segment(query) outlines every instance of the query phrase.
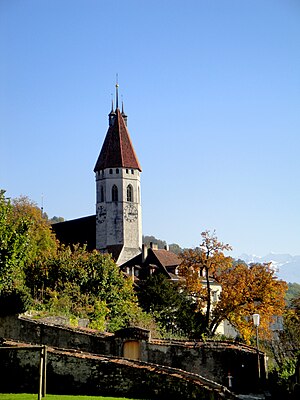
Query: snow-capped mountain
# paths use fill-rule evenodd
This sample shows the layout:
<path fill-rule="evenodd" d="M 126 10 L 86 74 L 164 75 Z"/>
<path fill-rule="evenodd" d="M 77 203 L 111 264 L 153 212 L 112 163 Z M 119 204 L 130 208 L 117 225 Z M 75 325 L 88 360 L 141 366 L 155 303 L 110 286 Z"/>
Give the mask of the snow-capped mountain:
<path fill-rule="evenodd" d="M 247 264 L 252 263 L 263 263 L 272 262 L 272 266 L 274 269 L 278 278 L 283 280 L 287 282 L 295 283 L 300 283 L 300 255 L 292 256 L 289 254 L 280 254 L 270 253 L 263 257 L 252 255 L 242 254 L 238 259 L 244 260 Z"/>

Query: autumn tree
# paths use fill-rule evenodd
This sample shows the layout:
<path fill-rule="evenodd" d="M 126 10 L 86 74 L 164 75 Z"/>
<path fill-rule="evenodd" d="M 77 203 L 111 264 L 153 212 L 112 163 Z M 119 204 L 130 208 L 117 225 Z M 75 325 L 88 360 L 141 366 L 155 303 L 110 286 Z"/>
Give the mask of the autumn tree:
<path fill-rule="evenodd" d="M 215 232 L 206 231 L 201 233 L 202 241 L 198 248 L 185 250 L 181 255 L 182 261 L 180 265 L 179 272 L 185 279 L 185 285 L 188 291 L 197 304 L 197 312 L 204 314 L 204 332 L 210 335 L 214 333 L 217 327 L 213 322 L 211 318 L 213 305 L 212 300 L 212 290 L 211 285 L 212 279 L 217 276 L 231 264 L 231 258 L 224 255 L 223 251 L 232 249 L 229 245 L 221 242 L 217 239 Z"/>
<path fill-rule="evenodd" d="M 277 278 L 270 264 L 255 264 L 248 266 L 244 263 L 238 263 L 221 272 L 216 278 L 222 286 L 222 291 L 220 299 L 212 313 L 212 320 L 215 325 L 219 324 L 222 320 L 227 319 L 238 331 L 245 341 L 249 343 L 251 338 L 255 335 L 252 317 L 254 313 L 260 314 L 260 319 L 259 334 L 260 338 L 270 339 L 271 334 L 270 327 L 275 317 L 283 315 L 285 307 L 285 295 L 287 288 L 287 284 Z"/>
<path fill-rule="evenodd" d="M 251 338 L 254 334 L 252 315 L 258 312 L 261 316 L 261 321 L 259 329 L 261 338 L 266 338 L 270 336 L 270 325 L 274 316 L 282 315 L 285 305 L 284 299 L 287 286 L 285 282 L 278 280 L 269 264 L 256 264 L 249 266 L 243 262 L 235 263 L 233 259 L 224 255 L 223 251 L 232 249 L 229 245 L 219 242 L 215 234 L 207 231 L 202 233 L 202 242 L 199 248 L 185 251 L 182 255 L 182 263 L 179 269 L 185 278 L 185 284 L 189 292 L 198 304 L 198 312 L 205 314 L 205 332 L 210 335 L 214 334 L 222 321 L 227 320 L 236 328 L 245 341 L 249 343 Z M 222 289 L 218 302 L 213 303 L 212 299 L 211 286 L 213 282 L 220 284 Z"/>

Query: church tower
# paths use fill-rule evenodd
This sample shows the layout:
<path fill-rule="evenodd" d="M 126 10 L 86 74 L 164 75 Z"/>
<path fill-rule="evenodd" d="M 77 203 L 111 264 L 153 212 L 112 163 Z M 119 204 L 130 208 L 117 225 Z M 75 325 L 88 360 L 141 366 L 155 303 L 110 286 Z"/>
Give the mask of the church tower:
<path fill-rule="evenodd" d="M 127 128 L 127 117 L 124 112 L 122 103 L 122 111 L 119 110 L 118 103 L 118 84 L 116 84 L 116 107 L 114 111 L 113 103 L 109 117 L 109 127 L 99 156 L 94 169 L 96 180 L 96 248 L 101 251 L 111 253 L 119 266 L 140 253 L 142 248 L 142 225 L 140 179 L 141 168 L 134 150 Z"/>

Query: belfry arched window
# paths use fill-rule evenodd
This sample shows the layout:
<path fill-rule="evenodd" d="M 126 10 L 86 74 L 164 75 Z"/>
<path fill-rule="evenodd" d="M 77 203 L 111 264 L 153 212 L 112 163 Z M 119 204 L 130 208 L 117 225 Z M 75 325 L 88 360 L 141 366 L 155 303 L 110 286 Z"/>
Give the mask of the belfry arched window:
<path fill-rule="evenodd" d="M 128 185 L 127 188 L 127 201 L 129 202 L 133 202 L 133 189 L 132 185 Z"/>
<path fill-rule="evenodd" d="M 113 185 L 112 188 L 112 201 L 117 202 L 118 200 L 118 189 L 116 185 Z"/>
<path fill-rule="evenodd" d="M 101 186 L 100 191 L 100 202 L 104 202 L 104 190 L 103 186 Z"/>

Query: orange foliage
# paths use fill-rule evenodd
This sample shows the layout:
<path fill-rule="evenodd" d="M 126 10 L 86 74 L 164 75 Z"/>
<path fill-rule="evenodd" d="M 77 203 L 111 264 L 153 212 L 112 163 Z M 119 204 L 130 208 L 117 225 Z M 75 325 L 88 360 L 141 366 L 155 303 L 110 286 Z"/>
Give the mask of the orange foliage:
<path fill-rule="evenodd" d="M 249 267 L 244 264 L 238 264 L 220 274 L 218 280 L 222 286 L 222 291 L 220 300 L 213 312 L 215 320 L 228 319 L 231 324 L 238 330 L 245 341 L 249 343 L 251 338 L 255 335 L 252 317 L 254 313 L 260 314 L 260 319 L 259 334 L 260 338 L 270 338 L 271 333 L 270 326 L 274 317 L 283 315 L 285 307 L 285 303 L 284 299 L 287 288 L 286 282 L 278 280 L 275 275 L 269 264 L 254 264 Z"/>
<path fill-rule="evenodd" d="M 213 335 L 222 321 L 226 319 L 237 329 L 245 341 L 249 343 L 251 338 L 255 336 L 252 315 L 256 313 L 260 314 L 259 334 L 261 338 L 267 338 L 271 336 L 270 325 L 274 316 L 280 316 L 284 312 L 285 304 L 284 298 L 287 287 L 286 283 L 277 279 L 269 264 L 257 264 L 249 266 L 242 263 L 235 265 L 233 259 L 224 255 L 223 250 L 231 250 L 230 245 L 219 242 L 215 234 L 208 231 L 202 233 L 202 242 L 199 248 L 187 250 L 181 254 L 182 262 L 178 271 L 184 278 L 184 284 L 190 294 L 197 300 L 198 311 L 205 313 L 206 319 L 206 332 Z M 211 288 L 212 282 L 216 282 L 223 286 L 219 302 L 212 306 L 211 295 Z"/>

